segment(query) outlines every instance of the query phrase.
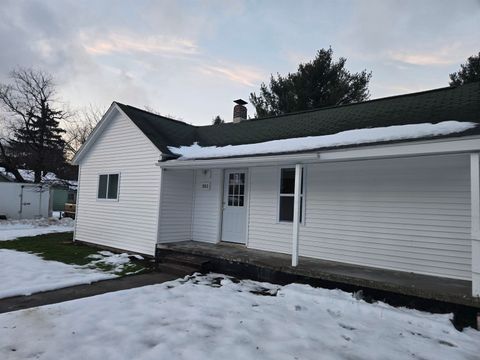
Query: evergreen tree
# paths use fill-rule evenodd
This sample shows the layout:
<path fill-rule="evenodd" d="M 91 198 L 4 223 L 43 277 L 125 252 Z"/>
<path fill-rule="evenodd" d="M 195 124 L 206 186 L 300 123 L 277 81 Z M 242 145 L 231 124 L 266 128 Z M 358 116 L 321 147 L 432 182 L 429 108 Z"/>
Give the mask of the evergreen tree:
<path fill-rule="evenodd" d="M 64 130 L 60 128 L 59 121 L 66 118 L 66 112 L 55 108 L 54 97 L 55 93 L 53 81 L 50 75 L 30 69 L 20 69 L 11 72 L 11 84 L 0 84 L 0 104 L 6 112 L 12 115 L 11 128 L 11 136 L 7 140 L 10 150 L 7 158 L 0 158 L 0 163 L 15 164 L 16 168 L 26 168 L 34 171 L 35 177 L 34 182 L 40 182 L 43 174 L 49 171 L 55 172 L 59 168 L 63 168 L 65 161 L 65 142 L 62 137 Z"/>
<path fill-rule="evenodd" d="M 265 83 L 261 83 L 260 94 L 250 93 L 250 102 L 255 107 L 257 117 L 269 116 L 304 110 L 345 104 L 367 100 L 369 96 L 368 84 L 372 73 L 365 70 L 359 73 L 351 73 L 345 69 L 346 58 L 340 58 L 336 63 L 333 59 L 333 49 L 320 49 L 313 61 L 299 65 L 297 72 L 291 73 L 284 77 L 278 74 L 276 78 L 272 75 L 268 87 Z"/>
<path fill-rule="evenodd" d="M 213 117 L 212 123 L 213 125 L 217 125 L 222 124 L 225 122 L 218 114 L 214 119 Z"/>
<path fill-rule="evenodd" d="M 460 71 L 450 74 L 450 86 L 457 86 L 476 81 L 480 81 L 480 52 L 476 56 L 474 55 L 468 58 L 466 63 L 461 65 Z"/>

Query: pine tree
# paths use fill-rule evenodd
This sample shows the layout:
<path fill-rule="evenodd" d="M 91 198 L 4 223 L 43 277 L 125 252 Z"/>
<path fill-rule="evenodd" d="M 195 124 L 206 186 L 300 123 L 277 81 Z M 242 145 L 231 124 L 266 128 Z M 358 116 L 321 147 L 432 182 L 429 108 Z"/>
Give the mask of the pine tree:
<path fill-rule="evenodd" d="M 217 125 L 222 124 L 225 122 L 218 114 L 214 119 L 213 117 L 212 123 L 213 125 Z"/>
<path fill-rule="evenodd" d="M 278 74 L 276 78 L 272 75 L 268 87 L 265 83 L 261 83 L 260 94 L 250 93 L 250 102 L 256 109 L 257 117 L 269 116 L 304 110 L 345 104 L 367 100 L 369 96 L 368 84 L 372 74 L 364 70 L 359 73 L 351 73 L 345 68 L 346 58 L 340 58 L 336 63 L 333 59 L 333 49 L 320 49 L 313 61 L 299 65 L 297 72 L 291 73 L 284 77 Z"/>
<path fill-rule="evenodd" d="M 480 52 L 476 56 L 474 55 L 468 58 L 466 63 L 461 65 L 460 71 L 450 74 L 450 86 L 457 86 L 476 81 L 480 81 Z"/>
<path fill-rule="evenodd" d="M 59 121 L 66 118 L 66 114 L 63 110 L 55 109 L 54 98 L 54 85 L 51 76 L 45 73 L 28 69 L 19 69 L 11 72 L 11 85 L 0 84 L 0 103 L 6 112 L 10 113 L 13 117 L 11 124 L 12 130 L 12 135 L 7 141 L 10 148 L 9 159 L 3 159 L 3 162 L 16 165 L 17 169 L 23 167 L 34 171 L 35 177 L 34 182 L 40 182 L 43 174 L 49 171 L 55 172 L 57 168 L 62 167 L 65 161 L 65 142 L 62 137 L 64 130 L 60 128 Z"/>

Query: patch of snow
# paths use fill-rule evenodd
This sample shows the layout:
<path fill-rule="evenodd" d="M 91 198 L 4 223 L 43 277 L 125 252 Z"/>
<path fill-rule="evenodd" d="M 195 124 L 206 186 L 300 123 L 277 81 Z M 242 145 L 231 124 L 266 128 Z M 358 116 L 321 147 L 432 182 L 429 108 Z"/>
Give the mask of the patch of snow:
<path fill-rule="evenodd" d="M 393 360 L 406 359 L 477 359 L 480 352 L 480 332 L 469 328 L 459 333 L 450 322 L 451 315 L 442 315 L 392 307 L 383 303 L 370 304 L 354 298 L 351 294 L 337 290 L 316 289 L 306 285 L 295 284 L 281 286 L 251 281 L 238 281 L 222 275 L 211 274 L 204 276 L 199 275 L 162 284 L 122 291 L 31 309 L 0 314 L 0 359 L 19 359 L 32 358 L 81 360 L 86 359 L 240 359 L 385 359 Z"/>
<path fill-rule="evenodd" d="M 109 270 L 107 271 L 114 274 L 121 273 L 130 262 L 130 255 L 126 253 L 115 254 L 109 251 L 100 251 L 96 254 L 94 254 L 87 256 L 93 260 L 88 264 L 84 266 L 90 268 L 95 268 L 99 266 L 102 267 L 108 266 Z"/>
<path fill-rule="evenodd" d="M 28 295 L 39 292 L 51 290 L 82 284 L 87 284 L 97 281 L 106 279 L 115 278 L 115 274 L 108 273 L 97 270 L 66 264 L 54 261 L 47 261 L 33 254 L 11 250 L 0 249 L 0 264 L 2 264 L 2 268 L 0 272 L 0 298 L 23 295 Z M 1 355 L 0 358 L 6 358 Z"/>
<path fill-rule="evenodd" d="M 231 145 L 220 147 L 213 146 L 203 147 L 195 143 L 189 146 L 173 147 L 167 147 L 171 152 L 180 156 L 180 160 L 226 157 L 236 156 L 279 153 L 313 150 L 324 148 L 372 143 L 388 141 L 394 141 L 439 136 L 462 132 L 474 128 L 478 124 L 471 122 L 446 121 L 435 124 L 428 123 L 401 125 L 385 127 L 369 128 L 350 130 L 330 135 L 314 136 L 276 140 L 251 144 L 235 145 Z"/>
<path fill-rule="evenodd" d="M 66 232 L 73 231 L 74 220 L 70 218 L 63 218 L 59 220 L 54 218 L 46 219 L 42 218 L 42 219 L 9 220 L 0 220 L 0 241 L 13 240 L 19 237 L 34 236 L 57 232 Z"/>

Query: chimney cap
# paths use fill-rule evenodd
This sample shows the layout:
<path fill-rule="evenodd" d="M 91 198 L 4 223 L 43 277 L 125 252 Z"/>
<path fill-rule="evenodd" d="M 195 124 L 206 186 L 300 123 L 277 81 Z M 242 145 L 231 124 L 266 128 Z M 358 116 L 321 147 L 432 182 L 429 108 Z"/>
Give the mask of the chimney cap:
<path fill-rule="evenodd" d="M 242 99 L 236 99 L 238 100 L 234 100 L 234 104 L 235 103 L 239 105 L 245 105 L 248 103 Z"/>

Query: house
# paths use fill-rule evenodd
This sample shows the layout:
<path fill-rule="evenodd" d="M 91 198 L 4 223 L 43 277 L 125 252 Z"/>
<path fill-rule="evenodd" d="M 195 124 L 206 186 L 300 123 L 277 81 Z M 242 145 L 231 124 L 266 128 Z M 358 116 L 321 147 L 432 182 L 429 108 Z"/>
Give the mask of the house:
<path fill-rule="evenodd" d="M 74 163 L 80 166 L 75 240 L 152 255 L 157 244 L 191 240 L 210 243 L 231 242 L 250 248 L 291 255 L 293 267 L 301 256 L 373 267 L 471 281 L 473 296 L 480 294 L 480 82 L 462 86 L 444 88 L 346 105 L 259 119 L 246 120 L 246 109 L 240 100 L 235 107 L 233 122 L 218 125 L 194 126 L 114 102 L 88 140 L 75 156 Z"/>

